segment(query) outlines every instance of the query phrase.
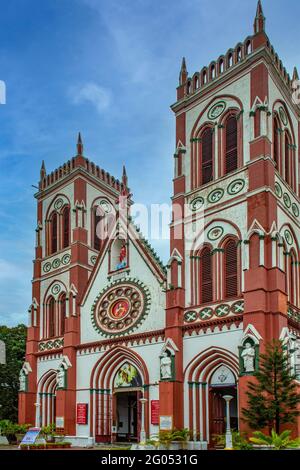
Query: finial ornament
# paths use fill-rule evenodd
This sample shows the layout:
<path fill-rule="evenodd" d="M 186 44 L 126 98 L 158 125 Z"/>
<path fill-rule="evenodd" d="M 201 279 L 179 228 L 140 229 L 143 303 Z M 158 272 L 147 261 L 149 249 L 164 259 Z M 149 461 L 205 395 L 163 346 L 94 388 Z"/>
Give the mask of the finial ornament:
<path fill-rule="evenodd" d="M 79 155 L 83 155 L 83 145 L 81 137 L 81 133 L 79 131 L 78 135 L 77 146 L 77 154 Z"/>
<path fill-rule="evenodd" d="M 266 19 L 263 13 L 263 10 L 261 0 L 258 0 L 257 8 L 256 13 L 254 24 L 254 32 L 255 34 L 266 31 L 265 30 L 265 23 Z"/>
<path fill-rule="evenodd" d="M 40 171 L 40 179 L 43 180 L 46 175 L 46 172 L 45 163 L 43 159 Z"/>
<path fill-rule="evenodd" d="M 184 56 L 182 59 L 181 70 L 180 68 L 179 83 L 180 85 L 184 84 L 186 82 L 188 75 L 187 69 L 186 66 L 186 61 Z"/>

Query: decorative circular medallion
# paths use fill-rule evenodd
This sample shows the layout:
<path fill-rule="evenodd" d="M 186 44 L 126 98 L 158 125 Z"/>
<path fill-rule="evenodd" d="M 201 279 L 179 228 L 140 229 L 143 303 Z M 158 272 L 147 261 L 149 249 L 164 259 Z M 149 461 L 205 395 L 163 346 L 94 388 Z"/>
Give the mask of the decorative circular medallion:
<path fill-rule="evenodd" d="M 236 314 L 245 312 L 244 311 L 244 301 L 237 301 L 231 305 L 231 311 Z"/>
<path fill-rule="evenodd" d="M 284 203 L 287 208 L 290 208 L 291 206 L 291 200 L 288 194 L 286 193 L 284 193 L 283 198 Z"/>
<path fill-rule="evenodd" d="M 293 237 L 289 230 L 286 229 L 284 233 L 284 235 L 286 242 L 290 245 L 294 244 L 293 243 Z"/>
<path fill-rule="evenodd" d="M 70 253 L 69 255 L 68 253 L 64 255 L 61 260 L 62 264 L 66 265 L 70 263 L 71 258 Z"/>
<path fill-rule="evenodd" d="M 227 188 L 227 191 L 229 195 L 235 195 L 242 191 L 244 189 L 245 185 L 245 181 L 242 179 L 237 179 L 233 181 L 232 181 Z"/>
<path fill-rule="evenodd" d="M 61 208 L 63 205 L 63 199 L 60 198 L 56 200 L 54 204 L 54 208 L 57 210 L 61 209 Z"/>
<path fill-rule="evenodd" d="M 285 127 L 286 125 L 287 127 L 288 122 L 287 118 L 286 113 L 283 107 L 281 106 L 279 109 L 279 115 L 281 120 Z"/>
<path fill-rule="evenodd" d="M 52 288 L 51 290 L 54 295 L 56 295 L 60 292 L 61 288 L 62 287 L 58 284 L 55 284 Z"/>
<path fill-rule="evenodd" d="M 92 322 L 94 327 L 99 331 L 106 336 L 115 335 L 119 335 L 128 332 L 137 327 L 147 313 L 150 307 L 150 294 L 147 288 L 141 282 L 118 280 L 99 294 L 92 308 Z"/>
<path fill-rule="evenodd" d="M 94 254 L 92 257 L 91 255 L 90 261 L 92 265 L 95 265 L 97 258 L 96 254 L 95 256 Z"/>
<path fill-rule="evenodd" d="M 224 231 L 223 227 L 219 226 L 216 226 L 209 230 L 207 236 L 209 240 L 214 241 L 218 239 L 223 235 Z"/>
<path fill-rule="evenodd" d="M 209 109 L 208 114 L 208 118 L 211 120 L 213 120 L 217 118 L 223 113 L 226 108 L 226 104 L 225 101 L 219 101 L 216 103 Z"/>
<path fill-rule="evenodd" d="M 51 270 L 51 264 L 52 263 L 49 262 L 45 263 L 43 267 L 43 271 L 47 273 Z"/>
<path fill-rule="evenodd" d="M 208 198 L 208 202 L 212 203 L 216 203 L 220 201 L 224 194 L 224 190 L 222 188 L 218 188 L 209 193 Z"/>
<path fill-rule="evenodd" d="M 209 307 L 206 307 L 200 311 L 199 315 L 202 321 L 203 320 L 209 320 L 213 315 L 213 309 Z"/>
<path fill-rule="evenodd" d="M 59 258 L 55 258 L 52 263 L 52 268 L 55 269 L 59 268 L 60 264 L 60 260 Z"/>
<path fill-rule="evenodd" d="M 197 197 L 191 201 L 190 206 L 191 210 L 194 211 L 200 210 L 203 206 L 204 205 L 204 201 L 203 197 Z"/>
<path fill-rule="evenodd" d="M 277 182 L 276 181 L 274 186 L 275 190 L 275 194 L 277 195 L 277 197 L 281 198 L 283 193 L 282 190 L 282 189 L 279 183 Z"/>
<path fill-rule="evenodd" d="M 215 310 L 215 313 L 217 317 L 223 317 L 228 315 L 230 311 L 230 309 L 229 305 L 225 304 L 220 304 L 222 305 L 217 306 Z"/>
<path fill-rule="evenodd" d="M 299 217 L 299 208 L 296 203 L 293 203 L 292 206 L 292 211 L 295 217 Z"/>
<path fill-rule="evenodd" d="M 189 311 L 184 314 L 184 320 L 189 323 L 190 322 L 194 322 L 197 318 L 197 313 L 194 311 Z"/>

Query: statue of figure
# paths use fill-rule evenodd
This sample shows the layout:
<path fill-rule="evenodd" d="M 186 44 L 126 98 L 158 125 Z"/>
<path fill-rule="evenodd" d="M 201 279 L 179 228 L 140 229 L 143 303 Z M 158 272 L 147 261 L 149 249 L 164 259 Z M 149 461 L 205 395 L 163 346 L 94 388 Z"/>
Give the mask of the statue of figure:
<path fill-rule="evenodd" d="M 126 267 L 127 262 L 126 257 L 127 257 L 127 253 L 126 244 L 124 243 L 121 248 L 120 250 L 119 257 L 119 262 L 117 266 L 117 269 L 121 269 L 125 267 Z"/>
<path fill-rule="evenodd" d="M 21 370 L 19 377 L 19 391 L 21 392 L 25 392 L 26 390 L 26 376 L 23 370 Z"/>
<path fill-rule="evenodd" d="M 164 352 L 160 360 L 160 367 L 161 379 L 171 379 L 172 377 L 171 363 L 172 363 L 170 356 L 166 353 L 168 352 Z"/>
<path fill-rule="evenodd" d="M 65 386 L 65 371 L 63 367 L 61 366 L 60 366 L 57 372 L 56 383 L 57 381 L 57 388 L 59 389 L 63 389 Z"/>
<path fill-rule="evenodd" d="M 241 356 L 243 360 L 244 368 L 245 372 L 253 372 L 254 370 L 255 350 L 253 346 L 252 346 L 250 342 L 246 342 L 243 350 L 241 354 Z"/>

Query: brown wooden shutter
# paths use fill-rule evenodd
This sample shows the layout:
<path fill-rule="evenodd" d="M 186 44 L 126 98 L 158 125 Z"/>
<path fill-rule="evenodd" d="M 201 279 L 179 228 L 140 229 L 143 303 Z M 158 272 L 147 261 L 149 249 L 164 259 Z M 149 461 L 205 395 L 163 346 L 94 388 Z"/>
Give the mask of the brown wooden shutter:
<path fill-rule="evenodd" d="M 94 249 L 99 251 L 100 249 L 100 239 L 97 234 L 97 228 L 99 221 L 100 223 L 101 217 L 101 216 L 97 214 L 97 208 L 95 208 L 94 211 Z"/>
<path fill-rule="evenodd" d="M 69 207 L 66 207 L 63 212 L 63 248 L 65 248 L 69 246 L 70 242 L 70 214 Z"/>
<path fill-rule="evenodd" d="M 213 177 L 213 157 L 212 153 L 213 147 L 213 134 L 212 129 L 208 128 L 202 135 L 202 184 L 208 183 L 208 182 L 212 181 Z"/>
<path fill-rule="evenodd" d="M 279 133 L 278 127 L 278 123 L 276 119 L 276 117 L 273 121 L 273 133 L 274 137 L 273 152 L 273 157 L 275 164 L 275 165 L 278 170 L 279 156 L 279 144 L 278 140 L 279 136 L 278 131 Z"/>
<path fill-rule="evenodd" d="M 55 302 L 53 297 L 52 297 L 49 302 L 48 306 L 48 310 L 49 332 L 49 337 L 54 337 L 55 335 Z"/>
<path fill-rule="evenodd" d="M 226 120 L 225 130 L 226 134 L 225 151 L 225 175 L 237 169 L 238 164 L 237 143 L 237 121 L 236 116 L 231 116 Z"/>
<path fill-rule="evenodd" d="M 201 302 L 204 303 L 212 302 L 213 298 L 213 291 L 212 268 L 212 260 L 211 251 L 208 247 L 203 249 L 200 259 L 201 267 Z"/>
<path fill-rule="evenodd" d="M 285 179 L 288 184 L 290 184 L 291 183 L 290 178 L 290 157 L 289 140 L 287 134 L 285 136 Z"/>
<path fill-rule="evenodd" d="M 51 222 L 51 254 L 56 253 L 57 251 L 57 213 L 55 212 L 52 217 Z"/>
<path fill-rule="evenodd" d="M 237 248 L 236 241 L 230 239 L 225 246 L 225 251 L 224 255 L 225 261 L 225 298 L 237 297 L 238 292 L 238 283 Z"/>
<path fill-rule="evenodd" d="M 64 335 L 65 327 L 66 308 L 66 296 L 64 293 L 61 297 L 61 307 L 60 330 L 60 335 Z"/>

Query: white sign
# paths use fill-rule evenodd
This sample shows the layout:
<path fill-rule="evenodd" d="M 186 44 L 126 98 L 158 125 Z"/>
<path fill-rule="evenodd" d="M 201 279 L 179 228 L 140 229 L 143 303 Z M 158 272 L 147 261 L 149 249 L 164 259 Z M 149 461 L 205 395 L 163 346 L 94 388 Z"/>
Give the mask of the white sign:
<path fill-rule="evenodd" d="M 171 416 L 160 416 L 159 420 L 159 424 L 160 430 L 164 431 L 169 431 L 173 429 L 173 417 Z"/>
<path fill-rule="evenodd" d="M 64 428 L 64 417 L 56 417 L 56 428 Z"/>

